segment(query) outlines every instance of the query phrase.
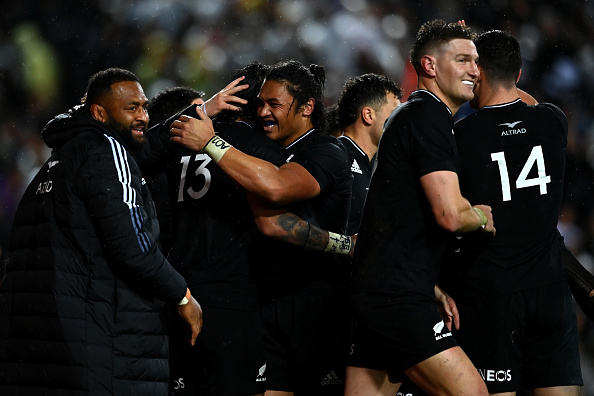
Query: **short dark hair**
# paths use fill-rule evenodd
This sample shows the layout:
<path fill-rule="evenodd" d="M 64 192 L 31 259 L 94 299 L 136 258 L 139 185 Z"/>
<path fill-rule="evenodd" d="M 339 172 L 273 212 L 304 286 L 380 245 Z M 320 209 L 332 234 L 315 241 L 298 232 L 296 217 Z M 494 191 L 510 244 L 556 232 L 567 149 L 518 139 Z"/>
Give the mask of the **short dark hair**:
<path fill-rule="evenodd" d="M 294 99 L 296 113 L 312 97 L 315 101 L 314 108 L 311 117 L 312 123 L 317 132 L 324 133 L 327 131 L 327 124 L 323 93 L 325 82 L 325 70 L 323 66 L 312 64 L 308 67 L 295 60 L 282 61 L 272 66 L 265 80 L 270 80 L 279 82 L 285 85 L 289 93 Z"/>
<path fill-rule="evenodd" d="M 173 87 L 167 88 L 161 91 L 150 100 L 147 105 L 147 110 L 150 118 L 149 127 L 151 127 L 165 120 L 189 106 L 193 100 L 203 97 L 205 93 L 189 87 L 179 86 Z"/>
<path fill-rule="evenodd" d="M 81 100 L 81 104 L 86 105 L 96 104 L 100 97 L 111 92 L 111 85 L 116 83 L 128 81 L 139 82 L 139 80 L 135 74 L 128 70 L 115 67 L 113 68 L 109 68 L 96 73 L 89 79 L 86 92 Z"/>
<path fill-rule="evenodd" d="M 502 83 L 508 85 L 515 84 L 522 65 L 522 59 L 520 45 L 514 36 L 507 32 L 499 30 L 492 30 L 483 33 L 477 36 L 474 41 L 479 55 L 478 63 L 482 69 L 482 71 L 490 81 Z"/>
<path fill-rule="evenodd" d="M 410 52 L 410 60 L 417 73 L 421 70 L 421 58 L 441 43 L 448 42 L 454 39 L 462 39 L 473 40 L 475 34 L 471 28 L 454 23 L 449 23 L 440 19 L 436 19 L 424 23 L 417 32 L 413 46 Z"/>
<path fill-rule="evenodd" d="M 254 61 L 241 68 L 236 70 L 231 77 L 231 81 L 243 76 L 246 78 L 239 83 L 242 84 L 247 84 L 250 86 L 246 89 L 238 92 L 234 95 L 246 100 L 249 103 L 239 105 L 241 111 L 223 110 L 216 118 L 217 123 L 227 124 L 235 120 L 239 117 L 252 126 L 257 122 L 258 97 L 261 87 L 270 67 L 259 62 Z"/>
<path fill-rule="evenodd" d="M 379 110 L 387 102 L 386 95 L 390 93 L 394 94 L 398 99 L 402 98 L 403 92 L 396 82 L 386 76 L 370 73 L 350 78 L 346 81 L 339 95 L 338 104 L 338 113 L 340 125 L 342 129 L 356 122 L 359 113 L 363 107 L 367 106 L 371 107 L 375 110 Z"/>

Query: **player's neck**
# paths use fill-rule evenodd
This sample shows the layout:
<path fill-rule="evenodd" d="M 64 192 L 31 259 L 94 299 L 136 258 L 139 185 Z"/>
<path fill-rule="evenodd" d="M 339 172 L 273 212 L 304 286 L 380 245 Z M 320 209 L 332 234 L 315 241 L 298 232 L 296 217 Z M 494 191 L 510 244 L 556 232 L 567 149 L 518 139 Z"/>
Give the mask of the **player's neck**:
<path fill-rule="evenodd" d="M 362 130 L 354 125 L 352 125 L 344 129 L 343 134 L 348 137 L 356 143 L 359 148 L 365 152 L 370 160 L 374 156 L 377 151 L 378 147 L 378 142 L 375 142 L 372 137 L 370 132 Z"/>
<path fill-rule="evenodd" d="M 421 90 L 425 90 L 430 92 L 437 97 L 448 107 L 452 114 L 452 116 L 455 115 L 463 103 L 458 103 L 441 90 L 434 79 L 419 77 L 417 84 L 417 89 Z"/>
<path fill-rule="evenodd" d="M 493 106 L 513 102 L 519 98 L 517 90 L 514 85 L 513 89 L 503 88 L 505 87 L 492 88 L 485 91 L 481 93 L 478 102 L 480 108 L 487 106 Z"/>

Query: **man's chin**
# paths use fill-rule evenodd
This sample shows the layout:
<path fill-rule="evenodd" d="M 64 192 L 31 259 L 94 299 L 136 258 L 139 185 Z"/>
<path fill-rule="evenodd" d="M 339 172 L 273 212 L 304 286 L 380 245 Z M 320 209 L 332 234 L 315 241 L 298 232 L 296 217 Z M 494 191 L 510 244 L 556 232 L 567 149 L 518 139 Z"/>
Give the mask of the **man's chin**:
<path fill-rule="evenodd" d="M 147 141 L 145 137 L 143 136 L 134 136 L 129 143 L 130 143 L 130 149 L 134 151 L 138 151 L 142 149 L 147 146 Z"/>

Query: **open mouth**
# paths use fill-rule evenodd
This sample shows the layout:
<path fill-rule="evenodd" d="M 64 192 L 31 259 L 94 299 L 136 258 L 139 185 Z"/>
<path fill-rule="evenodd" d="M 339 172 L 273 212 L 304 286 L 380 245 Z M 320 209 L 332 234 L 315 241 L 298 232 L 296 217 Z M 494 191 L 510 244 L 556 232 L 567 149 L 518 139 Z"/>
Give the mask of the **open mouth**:
<path fill-rule="evenodd" d="M 144 132 L 143 133 L 143 129 L 133 129 L 131 130 L 133 135 L 138 136 L 143 136 Z"/>
<path fill-rule="evenodd" d="M 462 84 L 469 86 L 471 89 L 474 85 L 474 82 L 473 81 L 469 81 L 465 80 L 461 82 L 464 83 Z"/>
<path fill-rule="evenodd" d="M 262 121 L 262 126 L 265 130 L 270 129 L 274 126 L 278 124 L 277 123 L 273 121 Z"/>

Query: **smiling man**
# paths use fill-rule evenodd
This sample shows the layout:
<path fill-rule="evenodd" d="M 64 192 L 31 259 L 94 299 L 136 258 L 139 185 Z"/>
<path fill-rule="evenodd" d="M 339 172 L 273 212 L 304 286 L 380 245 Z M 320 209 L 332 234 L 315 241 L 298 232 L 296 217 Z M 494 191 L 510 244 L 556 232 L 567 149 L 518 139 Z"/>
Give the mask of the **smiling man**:
<path fill-rule="evenodd" d="M 473 34 L 468 28 L 439 20 L 426 22 L 418 31 L 411 55 L 411 61 L 418 75 L 418 90 L 388 118 L 377 154 L 377 167 L 373 175 L 364 210 L 355 253 L 350 288 L 356 323 L 347 376 L 345 395 L 395 395 L 405 375 L 429 394 L 458 394 L 487 395 L 487 389 L 476 369 L 452 336 L 450 329 L 452 319 L 457 325 L 458 317 L 447 304 L 448 300 L 435 285 L 447 238 L 455 233 L 474 232 L 495 233 L 490 207 L 483 205 L 473 206 L 461 195 L 458 180 L 458 157 L 453 132 L 453 115 L 463 103 L 473 98 L 473 85 L 478 77 L 477 52 L 472 41 Z M 436 301 L 440 301 L 445 323 L 440 315 Z"/>
<path fill-rule="evenodd" d="M 285 61 L 272 66 L 259 93 L 258 117 L 266 135 L 285 149 L 286 163 L 278 166 L 246 154 L 231 146 L 215 133 L 210 122 L 203 112 L 197 112 L 202 120 L 183 116 L 172 124 L 173 140 L 197 151 L 202 150 L 214 160 L 224 172 L 249 192 L 276 205 L 285 205 L 313 225 L 332 232 L 326 251 L 350 250 L 350 238 L 339 235 L 345 233 L 351 196 L 352 178 L 348 156 L 342 144 L 334 137 L 325 134 L 326 124 L 323 102 L 325 71 L 321 66 L 313 65 L 307 67 L 296 61 Z M 266 342 L 267 354 L 267 395 L 290 392 L 311 395 L 342 395 L 349 327 L 346 281 L 349 269 L 341 261 L 327 255 L 303 251 L 302 246 L 307 245 L 313 234 L 314 226 L 309 231 L 306 227 L 303 245 L 296 247 L 284 246 L 272 255 L 268 251 L 258 268 L 262 301 L 262 314 L 267 334 Z"/>
<path fill-rule="evenodd" d="M 138 165 L 129 150 L 143 145 L 145 128 L 149 119 L 145 108 L 146 97 L 136 75 L 124 69 L 110 68 L 91 76 L 82 105 L 56 117 L 43 128 L 42 137 L 52 151 L 52 155 L 27 188 L 17 210 L 11 235 L 6 272 L 0 290 L 0 395 L 41 393 L 48 394 L 88 394 L 92 393 L 163 396 L 168 394 L 167 340 L 160 320 L 161 300 L 172 304 L 191 327 L 191 344 L 195 343 L 202 324 L 201 308 L 191 294 L 184 279 L 163 256 L 156 242 L 157 227 L 154 206 Z"/>

